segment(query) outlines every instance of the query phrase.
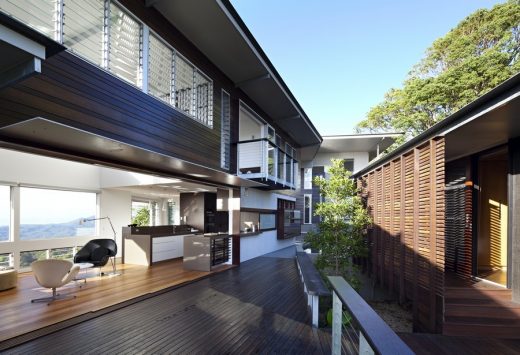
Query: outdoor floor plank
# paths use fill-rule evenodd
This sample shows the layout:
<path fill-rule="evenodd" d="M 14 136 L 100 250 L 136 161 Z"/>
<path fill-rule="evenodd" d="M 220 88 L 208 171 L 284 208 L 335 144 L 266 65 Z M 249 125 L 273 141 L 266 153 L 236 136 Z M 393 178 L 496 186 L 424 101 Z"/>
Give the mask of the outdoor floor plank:
<path fill-rule="evenodd" d="M 294 260 L 289 258 L 260 257 L 243 263 L 240 267 L 228 270 L 170 291 L 151 296 L 143 300 L 41 337 L 7 350 L 9 354 L 36 353 L 40 354 L 139 353 L 218 353 L 237 354 L 277 352 L 282 353 L 330 353 L 330 332 L 312 329 L 306 299 Z"/>

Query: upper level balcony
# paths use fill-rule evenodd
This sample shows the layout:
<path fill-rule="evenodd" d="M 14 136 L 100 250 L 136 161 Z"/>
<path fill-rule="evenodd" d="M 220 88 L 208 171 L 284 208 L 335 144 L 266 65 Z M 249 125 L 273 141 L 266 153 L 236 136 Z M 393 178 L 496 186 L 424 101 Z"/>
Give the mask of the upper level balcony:
<path fill-rule="evenodd" d="M 294 149 L 287 145 L 286 151 L 279 147 L 267 138 L 262 138 L 237 142 L 237 149 L 238 160 L 237 169 L 237 175 L 249 179 L 267 184 L 270 189 L 295 189 L 295 178 L 294 173 L 297 162 L 294 158 L 295 153 Z"/>

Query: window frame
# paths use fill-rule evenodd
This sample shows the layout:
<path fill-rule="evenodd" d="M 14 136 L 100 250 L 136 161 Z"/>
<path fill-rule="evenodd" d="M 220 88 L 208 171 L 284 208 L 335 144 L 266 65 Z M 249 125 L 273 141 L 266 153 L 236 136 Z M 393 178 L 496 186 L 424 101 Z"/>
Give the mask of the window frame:
<path fill-rule="evenodd" d="M 158 34 L 154 31 L 148 27 L 148 39 L 146 40 L 147 50 L 147 59 L 150 55 L 150 42 L 149 38 L 153 36 L 155 39 L 167 47 L 172 53 L 171 71 L 170 94 L 170 98 L 169 102 L 165 101 L 154 95 L 150 94 L 149 89 L 149 76 L 150 68 L 149 61 L 146 67 L 147 72 L 146 75 L 146 81 L 147 85 L 146 89 L 146 93 L 150 96 L 158 100 L 163 103 L 165 103 L 177 109 L 174 105 L 175 99 L 175 61 L 177 53 L 174 47 L 172 46 Z M 144 55 L 143 58 L 144 61 Z"/>
<path fill-rule="evenodd" d="M 304 194 L 303 209 L 303 224 L 310 225 L 308 224 L 312 224 L 312 194 Z M 306 201 L 307 197 L 309 200 L 309 207 L 307 208 L 306 205 Z M 307 218 L 306 218 L 307 216 L 309 220 L 307 223 Z M 307 213 L 307 209 L 308 209 L 308 216 Z"/>
<path fill-rule="evenodd" d="M 76 189 L 72 189 L 46 186 L 24 185 L 19 185 L 17 197 L 18 201 L 16 214 L 18 215 L 16 228 L 17 232 L 17 241 L 21 241 L 22 243 L 33 242 L 42 242 L 56 240 L 71 240 L 75 238 L 80 238 L 84 237 L 91 238 L 99 236 L 99 224 L 97 220 L 94 221 L 94 233 L 91 235 L 79 236 L 65 235 L 55 236 L 48 238 L 26 239 L 22 239 L 21 231 L 22 221 L 22 211 L 23 207 L 22 198 L 22 189 L 32 189 L 63 192 L 82 193 L 90 193 L 95 195 L 95 211 L 94 218 L 99 218 L 99 194 L 97 191 Z M 80 216 L 83 218 L 90 217 L 88 216 Z"/>
<path fill-rule="evenodd" d="M 231 96 L 225 89 L 221 89 L 221 149 L 221 168 L 228 170 L 232 169 L 231 168 L 231 107 Z M 229 101 L 229 117 L 224 117 L 225 114 L 223 106 L 224 106 L 224 99 L 225 95 Z M 229 131 L 225 134 L 229 136 L 229 141 L 227 142 L 224 141 L 225 130 Z"/>
<path fill-rule="evenodd" d="M 310 168 L 303 168 L 303 189 L 306 190 L 311 190 L 313 186 L 312 177 L 312 167 Z M 307 176 L 306 171 L 310 171 L 310 180 L 307 180 L 306 177 Z"/>

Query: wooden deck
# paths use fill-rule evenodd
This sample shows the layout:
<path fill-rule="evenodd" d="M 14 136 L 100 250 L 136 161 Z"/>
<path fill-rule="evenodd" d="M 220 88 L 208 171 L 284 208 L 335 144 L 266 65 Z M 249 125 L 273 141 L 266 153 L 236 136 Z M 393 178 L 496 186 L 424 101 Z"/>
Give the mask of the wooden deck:
<path fill-rule="evenodd" d="M 19 274 L 18 287 L 7 291 L 0 292 L 0 351 L 5 340 L 25 334 L 30 338 L 34 331 L 61 322 L 82 316 L 83 320 L 96 312 L 100 312 L 108 307 L 112 307 L 145 295 L 207 276 L 210 272 L 189 271 L 183 270 L 181 259 L 171 261 L 157 264 L 150 268 L 134 265 L 118 265 L 118 271 L 122 275 L 113 277 L 106 276 L 89 278 L 85 284 L 81 281 L 71 283 L 59 289 L 59 293 L 70 293 L 76 295 L 75 299 L 57 301 L 48 306 L 44 303 L 31 303 L 31 299 L 48 296 L 51 291 L 39 286 L 31 273 Z M 44 328 L 37 334 L 43 334 L 46 332 Z M 90 272 L 95 276 L 97 271 Z M 223 268 L 228 269 L 230 265 Z M 106 267 L 107 271 L 112 269 Z"/>
<path fill-rule="evenodd" d="M 35 353 L 39 354 L 128 353 L 259 353 L 330 353 L 330 334 L 310 327 L 310 316 L 294 259 L 288 258 L 260 257 L 244 263 L 240 267 L 225 271 L 175 289 L 150 296 L 142 300 L 30 341 L 8 350 L 8 353 L 18 354 Z M 114 295 L 121 291 L 117 288 L 113 288 Z"/>
<path fill-rule="evenodd" d="M 446 336 L 435 334 L 415 334 L 398 334 L 417 355 L 444 355 L 461 354 L 484 355 L 497 354 L 504 355 L 515 355 L 520 353 L 520 340 L 512 339 L 498 339 L 482 337 L 464 337 Z"/>

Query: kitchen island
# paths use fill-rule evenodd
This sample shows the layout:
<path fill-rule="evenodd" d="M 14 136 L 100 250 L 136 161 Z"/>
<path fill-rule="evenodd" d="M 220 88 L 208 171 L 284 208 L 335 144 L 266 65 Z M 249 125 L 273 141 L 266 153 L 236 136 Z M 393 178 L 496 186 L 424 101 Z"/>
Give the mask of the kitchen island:
<path fill-rule="evenodd" d="M 184 236 L 184 241 L 183 245 L 184 249 L 183 255 L 183 262 L 184 268 L 188 270 L 209 271 L 217 267 L 230 261 L 231 237 L 228 233 L 207 233 L 205 234 L 194 234 Z"/>
<path fill-rule="evenodd" d="M 142 227 L 138 226 L 132 227 L 123 227 L 122 233 L 123 237 L 123 263 L 150 266 L 155 263 L 159 262 L 183 257 L 183 245 L 185 236 L 192 235 L 200 232 L 188 225 L 169 225 L 165 226 L 160 226 Z"/>

